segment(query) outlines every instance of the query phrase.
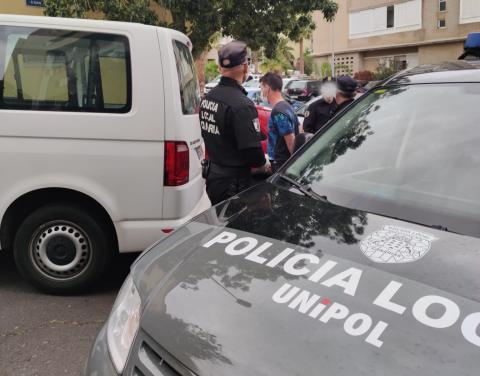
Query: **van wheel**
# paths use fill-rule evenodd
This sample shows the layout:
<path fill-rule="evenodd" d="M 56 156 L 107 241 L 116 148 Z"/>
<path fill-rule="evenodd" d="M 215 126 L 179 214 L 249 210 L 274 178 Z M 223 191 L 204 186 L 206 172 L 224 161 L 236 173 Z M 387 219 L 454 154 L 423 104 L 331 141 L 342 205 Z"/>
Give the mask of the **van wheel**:
<path fill-rule="evenodd" d="M 14 240 L 14 259 L 20 273 L 34 286 L 48 293 L 59 294 L 77 293 L 85 290 L 101 277 L 108 265 L 114 248 L 110 239 L 108 229 L 88 212 L 73 205 L 65 204 L 56 204 L 42 207 L 30 214 L 19 227 Z"/>

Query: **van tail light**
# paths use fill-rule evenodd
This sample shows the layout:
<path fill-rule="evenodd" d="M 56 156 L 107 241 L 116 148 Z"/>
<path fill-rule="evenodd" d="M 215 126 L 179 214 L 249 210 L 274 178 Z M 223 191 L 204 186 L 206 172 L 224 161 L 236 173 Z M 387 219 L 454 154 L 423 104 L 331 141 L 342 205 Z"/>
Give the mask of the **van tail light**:
<path fill-rule="evenodd" d="M 307 96 L 309 95 L 309 90 L 306 88 L 302 90 L 302 95 Z"/>
<path fill-rule="evenodd" d="M 189 181 L 189 151 L 188 146 L 185 142 L 175 141 L 165 141 L 164 175 L 164 186 L 179 186 L 185 184 Z"/>

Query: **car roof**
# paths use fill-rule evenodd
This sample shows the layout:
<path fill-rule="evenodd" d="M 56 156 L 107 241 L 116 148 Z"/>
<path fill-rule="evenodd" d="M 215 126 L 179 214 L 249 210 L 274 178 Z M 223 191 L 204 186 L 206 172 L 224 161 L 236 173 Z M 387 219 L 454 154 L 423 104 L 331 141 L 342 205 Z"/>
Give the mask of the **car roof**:
<path fill-rule="evenodd" d="M 386 80 L 383 85 L 417 84 L 440 83 L 457 83 L 480 82 L 480 61 L 456 60 L 458 61 L 449 61 L 438 64 L 421 65 L 401 72 Z"/>
<path fill-rule="evenodd" d="M 52 26 L 92 27 L 129 28 L 151 28 L 156 26 L 140 24 L 142 23 L 132 23 L 128 22 L 90 19 L 81 19 L 57 17 L 33 16 L 22 15 L 0 14 L 0 22 L 24 23 L 41 24 Z"/>
<path fill-rule="evenodd" d="M 35 16 L 20 15 L 4 14 L 0 14 L 0 22 L 5 25 L 33 27 L 74 28 L 86 28 L 112 30 L 134 32 L 149 29 L 155 29 L 168 37 L 183 40 L 188 40 L 191 45 L 191 43 L 188 37 L 176 30 L 168 28 L 142 24 L 140 23 L 91 19 L 81 19 L 57 17 Z"/>

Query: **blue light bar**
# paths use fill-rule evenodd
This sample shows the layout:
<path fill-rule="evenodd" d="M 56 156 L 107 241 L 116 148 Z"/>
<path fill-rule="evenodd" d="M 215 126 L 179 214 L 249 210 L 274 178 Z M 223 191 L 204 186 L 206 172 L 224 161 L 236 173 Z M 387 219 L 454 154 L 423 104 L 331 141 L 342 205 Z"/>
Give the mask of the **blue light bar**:
<path fill-rule="evenodd" d="M 464 48 L 467 49 L 469 49 L 480 48 L 480 33 L 476 32 L 478 33 L 472 33 L 468 34 L 467 39 L 465 42 Z"/>

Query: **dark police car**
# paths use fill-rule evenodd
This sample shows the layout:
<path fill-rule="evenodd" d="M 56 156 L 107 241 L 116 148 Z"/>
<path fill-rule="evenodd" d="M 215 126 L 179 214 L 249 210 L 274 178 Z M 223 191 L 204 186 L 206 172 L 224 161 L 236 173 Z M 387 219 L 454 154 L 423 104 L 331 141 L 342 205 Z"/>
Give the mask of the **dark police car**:
<path fill-rule="evenodd" d="M 299 375 L 440 376 L 479 375 L 480 356 L 480 63 L 458 61 L 441 65 L 419 67 L 397 75 L 365 95 L 320 132 L 272 178 L 207 211 L 147 251 L 135 262 L 106 324 L 97 337 L 87 365 L 87 375 L 265 375 L 284 376 Z"/>

